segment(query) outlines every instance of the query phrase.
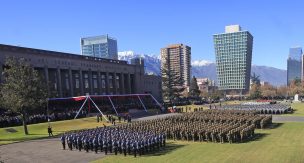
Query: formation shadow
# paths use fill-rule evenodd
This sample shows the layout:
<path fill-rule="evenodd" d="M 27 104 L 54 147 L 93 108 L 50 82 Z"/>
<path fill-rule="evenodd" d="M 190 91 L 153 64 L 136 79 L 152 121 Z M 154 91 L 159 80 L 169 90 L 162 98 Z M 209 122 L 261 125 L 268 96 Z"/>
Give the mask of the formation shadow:
<path fill-rule="evenodd" d="M 143 157 L 158 156 L 159 156 L 171 153 L 171 152 L 175 151 L 175 150 L 183 147 L 187 145 L 180 144 L 176 144 L 172 142 L 168 142 L 167 144 L 166 142 L 166 147 L 164 147 L 160 150 L 152 153 L 148 153 L 144 155 L 140 156 Z"/>
<path fill-rule="evenodd" d="M 268 126 L 267 127 L 266 129 L 275 129 L 283 125 L 283 123 L 273 123 Z"/>

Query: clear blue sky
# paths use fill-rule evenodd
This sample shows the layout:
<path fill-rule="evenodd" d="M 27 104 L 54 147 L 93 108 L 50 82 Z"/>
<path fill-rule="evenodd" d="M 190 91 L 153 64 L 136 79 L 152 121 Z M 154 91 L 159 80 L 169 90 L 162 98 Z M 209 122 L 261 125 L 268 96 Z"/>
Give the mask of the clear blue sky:
<path fill-rule="evenodd" d="M 65 52 L 80 53 L 80 37 L 108 34 L 118 39 L 118 51 L 133 50 L 138 53 L 155 54 L 159 54 L 160 48 L 172 43 L 183 43 L 192 47 L 192 60 L 203 59 L 213 61 L 215 60 L 212 34 L 223 33 L 225 25 L 240 24 L 243 29 L 250 31 L 254 37 L 253 56 L 253 64 L 260 65 L 266 65 L 286 69 L 286 63 L 289 47 L 298 46 L 304 46 L 304 12 L 303 8 L 304 2 L 300 0 L 296 1 L 276 0 L 229 1 L 205 0 L 204 1 L 184 0 L 167 1 L 163 0 L 85 0 L 81 1 L 73 0 L 48 0 L 44 1 L 38 0 L 9 0 L 1 2 L 0 11 L 0 43 Z"/>

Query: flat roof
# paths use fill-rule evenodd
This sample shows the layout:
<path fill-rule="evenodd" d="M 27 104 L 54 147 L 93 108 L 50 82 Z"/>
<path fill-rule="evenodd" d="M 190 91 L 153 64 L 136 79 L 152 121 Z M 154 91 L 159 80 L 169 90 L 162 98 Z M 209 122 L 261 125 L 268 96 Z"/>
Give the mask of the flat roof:
<path fill-rule="evenodd" d="M 31 48 L 10 45 L 0 44 L 0 50 L 7 51 L 25 53 L 36 54 L 53 56 L 56 57 L 65 57 L 78 59 L 82 59 L 98 61 L 113 63 L 118 63 L 127 64 L 127 61 L 111 59 L 99 58 L 98 57 L 86 56 L 78 54 L 69 53 L 46 50 Z"/>

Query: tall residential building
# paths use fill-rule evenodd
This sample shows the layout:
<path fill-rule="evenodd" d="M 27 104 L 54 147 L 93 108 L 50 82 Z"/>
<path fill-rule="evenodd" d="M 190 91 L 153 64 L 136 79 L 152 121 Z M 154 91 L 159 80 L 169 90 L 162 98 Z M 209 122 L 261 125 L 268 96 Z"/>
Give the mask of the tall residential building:
<path fill-rule="evenodd" d="M 118 59 L 117 40 L 114 38 L 110 37 L 107 35 L 103 35 L 101 36 L 97 36 L 91 37 L 81 38 L 81 53 L 82 55 L 96 57 L 109 59 L 113 59 L 117 60 Z"/>
<path fill-rule="evenodd" d="M 289 53 L 289 55 L 287 61 L 287 85 L 289 85 L 291 81 L 297 79 L 301 79 L 302 77 L 302 48 L 300 47 L 293 47 L 295 48 L 290 48 Z"/>
<path fill-rule="evenodd" d="M 173 44 L 161 49 L 161 69 L 165 68 L 169 70 L 171 74 L 178 75 L 184 82 L 183 86 L 189 86 L 190 82 L 190 78 L 191 64 L 190 65 L 191 57 L 191 47 L 188 46 L 183 44 Z"/>
<path fill-rule="evenodd" d="M 228 94 L 232 91 L 236 91 L 241 94 L 249 90 L 251 69 L 253 39 L 253 37 L 248 31 L 243 31 L 239 25 L 225 26 L 225 33 L 217 34 L 213 35 L 215 49 L 216 59 L 216 67 L 218 82 L 219 90 L 223 90 Z"/>

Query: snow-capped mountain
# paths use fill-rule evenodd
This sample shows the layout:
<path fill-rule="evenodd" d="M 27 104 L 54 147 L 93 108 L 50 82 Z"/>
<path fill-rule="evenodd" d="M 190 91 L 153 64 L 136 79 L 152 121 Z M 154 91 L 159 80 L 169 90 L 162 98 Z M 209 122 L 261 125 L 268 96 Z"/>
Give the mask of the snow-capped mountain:
<path fill-rule="evenodd" d="M 205 60 L 194 60 L 196 61 L 192 61 L 191 64 L 193 66 L 207 66 L 213 63 L 213 62 Z"/>
<path fill-rule="evenodd" d="M 145 72 L 149 74 L 154 74 L 159 75 L 160 73 L 160 56 L 155 55 L 139 54 L 138 54 L 133 51 L 124 51 L 122 52 L 118 52 L 118 59 L 120 60 L 124 60 L 129 62 L 130 64 L 130 60 L 133 58 L 138 57 L 144 58 Z"/>
<path fill-rule="evenodd" d="M 251 72 L 256 74 L 260 76 L 260 80 L 262 81 L 266 81 L 270 83 L 275 86 L 286 85 L 287 75 L 287 71 L 281 69 L 265 66 L 252 65 L 252 67 Z M 155 74 L 160 75 L 160 56 L 156 55 L 138 54 L 137 54 L 132 51 L 126 51 L 122 52 L 119 52 L 118 55 L 119 60 L 125 60 L 129 62 L 132 58 L 136 57 L 140 57 L 144 58 L 145 69 L 146 73 L 151 74 Z M 216 72 L 216 67 L 215 63 L 210 61 L 204 60 L 195 60 L 191 62 L 192 68 L 192 76 L 195 76 L 201 78 L 209 78 L 213 80 L 217 81 Z"/>

